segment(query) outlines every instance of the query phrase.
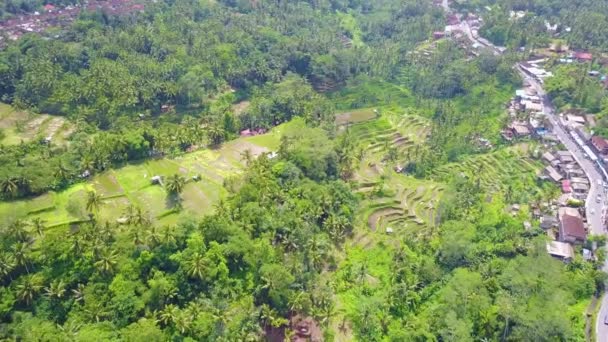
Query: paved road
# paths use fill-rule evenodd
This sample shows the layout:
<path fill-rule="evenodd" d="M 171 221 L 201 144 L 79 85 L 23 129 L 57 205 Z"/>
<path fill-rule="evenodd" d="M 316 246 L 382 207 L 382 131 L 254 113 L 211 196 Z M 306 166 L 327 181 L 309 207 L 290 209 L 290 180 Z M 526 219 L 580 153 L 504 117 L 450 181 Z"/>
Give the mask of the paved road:
<path fill-rule="evenodd" d="M 605 229 L 603 211 L 608 203 L 607 199 L 607 194 L 602 185 L 597 183 L 607 182 L 591 160 L 585 158 L 582 150 L 575 142 L 566 130 L 560 124 L 555 112 L 555 109 L 540 83 L 522 70 L 519 64 L 515 66 L 521 74 L 536 90 L 542 101 L 543 107 L 543 111 L 547 116 L 553 127 L 553 132 L 572 155 L 584 171 L 590 182 L 590 190 L 586 202 L 586 215 L 590 232 L 595 235 L 602 235 L 607 233 Z M 608 324 L 603 323 L 608 321 L 608 293 L 606 293 L 601 302 L 596 324 L 596 336 L 598 342 L 608 342 Z M 471 42 L 490 48 L 494 54 L 500 54 L 501 52 L 498 48 L 490 43 L 479 40 L 473 33 L 467 21 L 463 21 L 460 25 L 461 28 Z M 442 5 L 446 12 L 450 11 L 448 0 L 443 0 Z M 603 267 L 604 272 L 608 272 L 608 258 Z"/>
<path fill-rule="evenodd" d="M 553 127 L 553 132 L 572 154 L 587 176 L 590 182 L 590 190 L 586 202 L 586 215 L 589 226 L 590 232 L 595 235 L 601 235 L 606 233 L 602 218 L 602 212 L 607 199 L 603 186 L 604 179 L 594 163 L 584 156 L 584 152 L 575 142 L 566 130 L 559 124 L 559 120 L 555 114 L 555 109 L 552 104 L 541 85 L 537 80 L 524 73 L 518 65 L 518 69 L 522 75 L 536 90 L 542 100 L 543 110 L 546 114 Z M 599 204 L 597 200 L 598 195 L 600 199 Z"/>

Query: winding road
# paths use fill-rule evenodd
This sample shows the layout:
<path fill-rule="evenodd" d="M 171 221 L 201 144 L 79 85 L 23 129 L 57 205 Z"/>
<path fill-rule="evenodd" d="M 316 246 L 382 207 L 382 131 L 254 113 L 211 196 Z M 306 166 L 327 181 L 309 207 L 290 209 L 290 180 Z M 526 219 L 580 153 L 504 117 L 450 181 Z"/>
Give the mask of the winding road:
<path fill-rule="evenodd" d="M 552 126 L 552 132 L 557 136 L 560 141 L 573 156 L 585 173 L 590 182 L 590 190 L 586 200 L 586 215 L 590 233 L 594 235 L 606 235 L 604 211 L 608 202 L 608 196 L 603 184 L 608 181 L 598 169 L 594 162 L 585 157 L 585 154 L 566 130 L 560 123 L 554 107 L 539 81 L 530 75 L 523 71 L 519 63 L 514 66 L 524 79 L 535 89 L 542 101 L 543 110 Z M 608 292 L 602 297 L 596 323 L 595 321 L 596 341 L 601 342 L 608 342 Z M 485 39 L 481 42 L 473 33 L 471 28 L 466 20 L 459 23 L 462 30 L 471 42 L 489 48 L 493 53 L 497 55 L 502 53 L 501 49 L 493 45 Z M 442 0 L 442 6 L 448 14 L 450 11 L 448 0 Z M 608 273 L 608 257 L 603 266 L 603 271 Z"/>

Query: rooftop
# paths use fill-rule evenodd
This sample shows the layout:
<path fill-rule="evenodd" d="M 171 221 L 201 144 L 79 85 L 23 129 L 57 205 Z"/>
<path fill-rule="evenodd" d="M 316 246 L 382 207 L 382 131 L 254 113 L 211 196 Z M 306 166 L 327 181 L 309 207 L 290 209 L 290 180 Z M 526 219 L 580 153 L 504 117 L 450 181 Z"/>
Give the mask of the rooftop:
<path fill-rule="evenodd" d="M 567 259 L 572 259 L 574 256 L 574 252 L 573 248 L 570 244 L 562 242 L 556 241 L 552 241 L 547 243 L 546 247 L 549 254 L 553 256 L 562 258 Z"/>

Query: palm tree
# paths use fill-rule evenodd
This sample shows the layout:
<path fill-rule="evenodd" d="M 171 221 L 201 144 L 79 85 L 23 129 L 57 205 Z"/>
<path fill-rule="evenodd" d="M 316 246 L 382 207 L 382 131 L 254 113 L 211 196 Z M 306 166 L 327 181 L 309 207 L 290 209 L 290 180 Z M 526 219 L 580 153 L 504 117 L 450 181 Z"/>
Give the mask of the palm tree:
<path fill-rule="evenodd" d="M 27 265 L 28 263 L 28 254 L 30 246 L 29 243 L 23 242 L 18 242 L 13 245 L 11 249 L 15 260 L 17 265 L 25 267 L 27 273 L 29 273 L 29 270 Z"/>
<path fill-rule="evenodd" d="M 151 226 L 147 233 L 146 239 L 149 245 L 152 247 L 156 246 L 161 241 L 162 237 L 162 236 L 157 230 L 155 226 Z"/>
<path fill-rule="evenodd" d="M 11 254 L 6 252 L 2 252 L 0 255 L 0 279 L 2 279 L 7 276 L 10 276 L 11 272 L 13 271 L 17 264 L 15 258 Z"/>
<path fill-rule="evenodd" d="M 250 149 L 247 149 L 242 152 L 241 153 L 241 158 L 244 162 L 245 161 L 246 166 L 249 166 L 251 163 L 253 159 L 253 155 Z"/>
<path fill-rule="evenodd" d="M 41 236 L 45 234 L 44 233 L 45 225 L 44 227 L 45 221 L 40 218 L 34 218 L 31 222 L 31 224 L 35 230 L 39 237 L 43 237 Z"/>
<path fill-rule="evenodd" d="M 164 244 L 168 245 L 172 245 L 176 243 L 175 234 L 174 228 L 170 226 L 165 226 L 163 229 L 161 240 Z"/>
<path fill-rule="evenodd" d="M 114 270 L 114 269 L 117 264 L 117 255 L 115 251 L 106 249 L 101 252 L 99 256 L 99 261 L 95 262 L 95 266 L 103 273 L 107 274 L 111 274 Z"/>
<path fill-rule="evenodd" d="M 186 332 L 190 330 L 192 324 L 193 318 L 190 313 L 186 310 L 183 310 L 175 317 L 174 322 L 175 327 L 181 334 L 185 334 Z"/>
<path fill-rule="evenodd" d="M 80 302 L 84 301 L 84 292 L 85 288 L 84 284 L 80 284 L 80 282 L 75 289 L 72 289 L 72 292 L 74 296 L 74 299 L 76 302 Z"/>
<path fill-rule="evenodd" d="M 89 212 L 97 211 L 103 202 L 101 195 L 97 194 L 98 193 L 94 191 L 90 191 L 87 193 L 87 197 L 86 208 Z"/>
<path fill-rule="evenodd" d="M 59 163 L 56 170 L 55 169 L 54 177 L 61 182 L 64 182 L 69 176 L 70 170 L 63 165 L 63 163 Z"/>
<path fill-rule="evenodd" d="M 35 296 L 42 287 L 39 283 L 38 279 L 31 275 L 29 275 L 24 277 L 22 281 L 16 286 L 17 294 L 18 298 L 22 301 L 29 305 L 33 300 Z"/>
<path fill-rule="evenodd" d="M 215 146 L 219 145 L 220 144 L 224 141 L 226 134 L 226 133 L 223 128 L 218 125 L 212 125 L 208 127 L 208 135 L 211 140 L 211 144 Z"/>
<path fill-rule="evenodd" d="M 127 222 L 130 224 L 141 227 L 150 223 L 150 221 L 146 213 L 139 207 L 135 206 L 131 204 L 127 207 L 125 216 L 126 214 Z"/>
<path fill-rule="evenodd" d="M 18 184 L 17 179 L 10 177 L 8 177 L 0 181 L 0 192 L 1 192 L 6 196 L 14 196 L 16 195 L 19 188 Z"/>
<path fill-rule="evenodd" d="M 204 277 L 205 269 L 206 269 L 206 265 L 203 254 L 196 252 L 185 262 L 186 272 L 189 276 L 193 278 L 197 278 L 201 281 Z"/>
<path fill-rule="evenodd" d="M 165 187 L 169 193 L 177 195 L 181 194 L 184 188 L 186 183 L 186 179 L 182 176 L 178 174 L 174 174 L 173 176 L 168 177 Z"/>
<path fill-rule="evenodd" d="M 65 287 L 65 283 L 61 280 L 57 281 L 52 282 L 49 286 L 45 288 L 45 295 L 50 298 L 53 299 L 58 299 L 58 300 L 64 297 L 66 291 Z"/>
<path fill-rule="evenodd" d="M 175 322 L 175 320 L 178 315 L 180 310 L 177 306 L 173 304 L 169 304 L 160 312 L 158 321 L 164 325 L 165 326 L 167 326 Z"/>

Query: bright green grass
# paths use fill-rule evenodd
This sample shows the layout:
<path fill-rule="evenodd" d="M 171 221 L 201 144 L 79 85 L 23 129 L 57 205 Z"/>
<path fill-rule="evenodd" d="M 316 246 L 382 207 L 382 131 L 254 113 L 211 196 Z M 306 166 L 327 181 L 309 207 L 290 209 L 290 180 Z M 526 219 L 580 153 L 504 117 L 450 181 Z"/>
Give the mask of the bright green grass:
<path fill-rule="evenodd" d="M 335 119 L 337 125 L 341 125 L 349 123 L 356 123 L 370 120 L 376 117 L 376 115 L 373 108 L 361 108 L 363 109 L 358 109 L 350 111 L 340 113 L 336 114 L 336 121 Z"/>
<path fill-rule="evenodd" d="M 53 143 L 57 145 L 65 143 L 65 134 L 70 131 L 70 124 L 62 117 L 52 116 L 44 114 L 34 114 L 16 110 L 9 105 L 0 103 L 0 129 L 5 137 L 0 140 L 0 144 L 7 145 L 13 145 L 21 143 L 22 141 L 27 142 L 52 136 Z"/>
<path fill-rule="evenodd" d="M 256 155 L 277 149 L 279 145 L 281 133 L 291 128 L 289 123 L 277 127 L 267 134 L 248 138 L 243 138 L 228 142 L 216 150 L 202 150 L 187 154 L 175 159 L 164 159 L 148 160 L 128 165 L 96 175 L 89 182 L 75 185 L 59 193 L 51 192 L 31 199 L 7 202 L 0 202 L 0 221 L 8 221 L 20 218 L 30 219 L 38 217 L 44 220 L 47 226 L 56 227 L 87 219 L 87 212 L 85 208 L 87 192 L 93 190 L 103 196 L 103 203 L 97 213 L 101 221 L 114 221 L 123 216 L 126 208 L 130 205 L 138 206 L 148 213 L 152 220 L 160 224 L 170 224 L 190 215 L 204 215 L 213 212 L 213 206 L 221 197 L 226 195 L 226 191 L 223 187 L 223 178 L 241 172 L 243 165 L 241 153 L 248 148 Z M 181 196 L 183 209 L 179 212 L 175 211 L 172 203 L 168 201 L 166 192 L 161 185 L 152 185 L 150 179 L 156 175 L 166 177 L 179 173 L 187 179 L 187 184 Z M 196 175 L 201 175 L 201 181 L 195 181 L 191 178 Z"/>

